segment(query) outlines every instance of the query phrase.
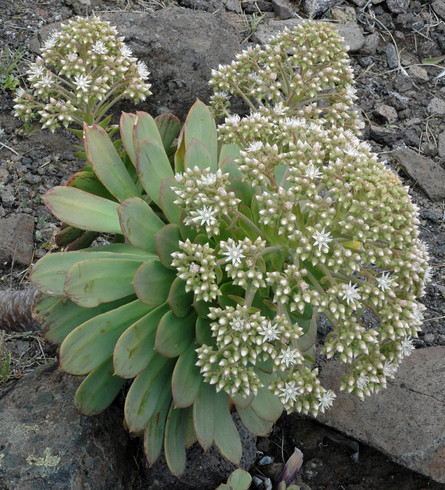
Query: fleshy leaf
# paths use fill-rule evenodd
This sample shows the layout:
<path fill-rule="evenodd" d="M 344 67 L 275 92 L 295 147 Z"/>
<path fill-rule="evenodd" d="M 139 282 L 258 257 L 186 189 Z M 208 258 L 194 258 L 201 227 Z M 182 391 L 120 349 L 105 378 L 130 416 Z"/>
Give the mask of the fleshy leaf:
<path fill-rule="evenodd" d="M 238 467 L 228 478 L 227 483 L 232 489 L 241 490 L 249 490 L 252 480 L 251 475 L 246 471 Z"/>
<path fill-rule="evenodd" d="M 173 282 L 172 282 L 168 297 L 167 302 L 174 314 L 178 317 L 182 317 L 186 315 L 190 310 L 192 306 L 193 296 L 193 291 L 186 292 L 185 287 L 186 283 L 177 276 Z"/>
<path fill-rule="evenodd" d="M 196 315 L 192 310 L 187 316 L 180 318 L 175 316 L 173 312 L 169 311 L 162 318 L 157 329 L 155 343 L 155 349 L 162 355 L 170 358 L 177 357 L 183 353 L 194 337 L 194 330 Z"/>
<path fill-rule="evenodd" d="M 146 192 L 157 205 L 160 205 L 160 199 L 159 195 L 160 191 L 161 181 L 166 178 L 173 177 L 173 171 L 170 163 L 163 146 L 158 142 L 152 138 L 145 138 L 138 143 L 137 154 L 137 171 L 141 182 Z"/>
<path fill-rule="evenodd" d="M 169 386 L 171 382 L 171 374 L 174 363 L 156 353 L 144 370 L 136 377 L 131 386 L 126 397 L 124 409 L 125 415 L 125 419 L 131 432 L 137 433 L 144 430 L 150 419 L 154 413 L 161 396 L 164 391 L 170 391 Z"/>
<path fill-rule="evenodd" d="M 205 145 L 205 144 L 195 138 L 192 138 L 189 143 L 186 149 L 184 157 L 184 163 L 186 169 L 192 169 L 196 166 L 202 170 L 210 168 L 211 172 L 216 172 L 216 164 L 210 153 L 209 149 Z"/>
<path fill-rule="evenodd" d="M 178 135 L 180 130 L 180 122 L 178 118 L 172 114 L 162 114 L 154 119 L 160 134 L 166 153 L 168 151 L 175 139 Z"/>
<path fill-rule="evenodd" d="M 141 317 L 149 312 L 151 308 L 136 300 L 132 302 L 97 316 L 85 322 L 72 331 L 65 339 L 60 348 L 60 364 L 61 368 L 71 374 L 79 375 L 83 375 L 87 374 L 97 367 L 104 361 L 113 354 L 114 347 L 118 339 L 126 329 Z"/>
<path fill-rule="evenodd" d="M 116 300 L 134 294 L 134 290 L 132 285 L 132 281 L 143 260 L 107 258 L 94 258 L 79 262 L 72 266 L 67 273 L 64 286 L 64 290 L 69 299 L 80 306 L 88 308 L 95 307 L 102 303 Z"/>
<path fill-rule="evenodd" d="M 197 360 L 196 345 L 193 341 L 180 356 L 176 363 L 172 377 L 172 394 L 175 408 L 185 408 L 191 406 L 195 400 L 202 381 L 202 377 L 199 369 L 196 365 Z"/>
<path fill-rule="evenodd" d="M 196 341 L 200 345 L 212 345 L 213 341 L 212 332 L 210 326 L 212 322 L 209 318 L 199 316 L 196 321 L 195 331 Z"/>
<path fill-rule="evenodd" d="M 262 372 L 258 372 L 258 375 L 261 381 L 264 385 L 264 387 L 258 389 L 258 391 L 250 406 L 258 417 L 268 422 L 275 423 L 281 415 L 284 407 L 278 397 L 274 395 L 267 387 L 269 384 L 272 377 Z"/>
<path fill-rule="evenodd" d="M 156 331 L 159 322 L 164 314 L 169 310 L 168 305 L 163 304 L 147 314 L 127 329 L 119 339 L 114 350 L 114 365 L 115 373 L 119 376 L 130 379 L 135 377 L 143 371 L 156 353 L 154 348 Z"/>
<path fill-rule="evenodd" d="M 137 150 L 138 143 L 142 140 L 146 138 L 151 138 L 155 140 L 159 145 L 163 146 L 163 142 L 157 125 L 155 120 L 151 115 L 146 112 L 141 111 L 137 111 L 136 114 L 137 118 L 136 123 L 134 129 L 134 141 L 135 147 Z"/>
<path fill-rule="evenodd" d="M 90 373 L 77 389 L 74 400 L 75 408 L 83 415 L 95 415 L 101 412 L 109 406 L 115 398 L 124 384 L 125 380 L 113 374 L 113 367 L 112 358 L 110 357 Z"/>
<path fill-rule="evenodd" d="M 57 186 L 47 191 L 43 199 L 49 210 L 60 220 L 68 224 L 83 230 L 112 233 L 121 233 L 120 225 L 117 212 L 118 203 L 107 199 L 90 194 L 74 187 L 61 186 Z"/>
<path fill-rule="evenodd" d="M 173 202 L 177 199 L 177 196 L 171 187 L 175 187 L 176 181 L 174 177 L 169 177 L 162 180 L 159 192 L 159 196 L 160 206 L 170 223 L 174 223 L 179 224 L 181 216 L 181 208 Z"/>
<path fill-rule="evenodd" d="M 111 200 L 115 200 L 114 196 L 110 193 L 97 177 L 93 171 L 87 171 L 83 169 L 72 176 L 68 181 L 66 185 L 72 187 L 77 188 L 84 191 L 94 195 L 99 196 Z"/>
<path fill-rule="evenodd" d="M 199 392 L 193 406 L 193 415 L 196 435 L 200 444 L 205 451 L 212 445 L 215 432 L 215 424 L 218 421 L 214 419 L 219 415 L 215 412 L 216 396 L 215 386 L 206 383 L 201 383 Z"/>
<path fill-rule="evenodd" d="M 184 437 L 185 441 L 185 447 L 188 448 L 192 446 L 197 440 L 195 431 L 194 427 L 193 416 L 193 407 L 191 406 L 182 410 L 183 414 Z"/>
<path fill-rule="evenodd" d="M 186 460 L 185 443 L 184 431 L 182 413 L 182 409 L 175 409 L 172 403 L 170 408 L 166 423 L 165 431 L 164 446 L 166 461 L 170 470 L 175 476 L 179 477 L 185 469 Z"/>
<path fill-rule="evenodd" d="M 134 131 L 135 125 L 137 121 L 137 116 L 134 114 L 122 112 L 120 120 L 120 131 L 121 139 L 123 143 L 125 149 L 130 159 L 134 166 L 136 166 L 136 148 L 134 142 Z"/>
<path fill-rule="evenodd" d="M 138 270 L 133 281 L 133 287 L 139 299 L 146 304 L 157 306 L 166 302 L 171 285 L 176 276 L 175 272 L 165 268 L 158 259 L 154 259 L 143 263 Z"/>
<path fill-rule="evenodd" d="M 254 394 L 250 393 L 247 397 L 244 397 L 239 394 L 233 395 L 232 399 L 235 405 L 240 408 L 243 409 L 249 406 L 254 398 Z"/>
<path fill-rule="evenodd" d="M 257 436 L 267 436 L 270 432 L 274 423 L 265 421 L 258 417 L 250 406 L 243 409 L 237 406 L 237 411 L 240 417 L 243 424 L 249 432 Z"/>
<path fill-rule="evenodd" d="M 229 408 L 228 397 L 226 393 L 222 391 L 216 394 L 215 405 L 215 413 L 217 417 L 217 423 L 215 424 L 214 437 L 215 443 L 222 455 L 233 463 L 239 465 L 242 455 L 242 446 L 238 430 L 237 429 L 232 418 Z"/>
<path fill-rule="evenodd" d="M 164 267 L 169 269 L 176 270 L 171 264 L 172 260 L 171 254 L 179 250 L 179 242 L 181 239 L 181 237 L 178 224 L 169 224 L 162 227 L 156 234 L 155 239 L 156 251 L 160 261 Z"/>
<path fill-rule="evenodd" d="M 156 253 L 155 240 L 155 234 L 165 225 L 162 221 L 145 201 L 137 197 L 133 197 L 122 203 L 118 208 L 118 213 L 122 231 L 129 242 L 134 246 L 152 253 Z"/>
<path fill-rule="evenodd" d="M 111 140 L 104 129 L 97 125 L 89 127 L 86 123 L 84 126 L 84 140 L 86 152 L 90 163 L 95 173 L 103 184 L 108 190 L 118 201 L 122 202 L 130 197 L 138 195 L 138 191 L 126 168 L 114 146 Z"/>

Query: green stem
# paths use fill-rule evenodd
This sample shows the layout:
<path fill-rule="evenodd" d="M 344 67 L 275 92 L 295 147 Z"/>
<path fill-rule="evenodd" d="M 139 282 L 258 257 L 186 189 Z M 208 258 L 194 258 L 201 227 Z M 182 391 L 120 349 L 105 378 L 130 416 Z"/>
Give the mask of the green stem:
<path fill-rule="evenodd" d="M 263 236 L 263 235 L 260 229 L 246 216 L 237 210 L 233 210 L 233 214 L 243 221 L 259 236 Z"/>

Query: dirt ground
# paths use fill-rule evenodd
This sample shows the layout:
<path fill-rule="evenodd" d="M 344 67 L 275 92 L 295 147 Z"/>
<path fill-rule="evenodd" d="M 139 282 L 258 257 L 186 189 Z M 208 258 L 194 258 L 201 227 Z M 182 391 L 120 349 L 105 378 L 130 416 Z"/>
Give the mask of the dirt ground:
<path fill-rule="evenodd" d="M 395 13 L 388 9 L 385 2 L 375 5 L 370 0 L 362 7 L 346 1 L 337 2 L 337 10 L 331 16 L 349 15 L 368 37 L 367 48 L 352 54 L 361 111 L 366 124 L 364 138 L 372 144 L 374 150 L 396 170 L 421 210 L 421 238 L 429 244 L 433 279 L 423 300 L 427 308 L 423 329 L 415 343 L 416 348 L 445 345 L 445 202 L 434 202 L 394 162 L 390 153 L 397 145 L 404 145 L 438 162 L 445 170 L 445 155 L 439 153 L 439 135 L 445 131 L 445 111 L 439 114 L 431 105 L 433 98 L 445 99 L 445 71 L 445 23 L 433 10 L 429 1 L 412 0 L 406 12 Z M 5 86 L 2 77 L 6 50 L 23 49 L 22 58 L 13 74 L 20 82 L 27 65 L 35 56 L 28 48 L 29 41 L 43 25 L 73 17 L 80 2 L 71 0 L 0 0 L 0 46 L 4 46 L 0 63 L 0 174 L 2 178 L 0 217 L 5 218 L 17 213 L 32 215 L 35 221 L 33 262 L 54 248 L 54 238 L 58 225 L 42 203 L 41 196 L 50 188 L 65 182 L 84 163 L 73 157 L 75 137 L 62 130 L 53 134 L 40 130 L 38 125 L 25 128 L 22 122 L 13 117 L 13 95 Z M 260 477 L 276 477 L 296 445 L 303 451 L 305 460 L 298 482 L 303 488 L 320 489 L 394 489 L 412 490 L 445 488 L 392 462 L 377 451 L 340 436 L 331 430 L 296 415 L 282 417 L 269 437 L 258 441 L 259 458 L 251 473 Z M 56 350 L 46 344 L 37 332 L 14 333 L 0 330 L 0 391 L 37 365 L 54 358 Z M 191 1 L 100 0 L 94 12 L 123 10 L 147 12 L 173 4 L 206 9 L 213 2 Z M 13 259 L 0 261 L 0 288 L 25 288 L 30 264 L 17 265 Z M 247 36 L 254 23 L 250 14 L 244 13 L 240 23 Z M 302 3 L 293 2 L 295 13 L 304 17 Z M 261 17 L 260 6 L 269 2 L 257 2 L 256 18 Z M 422 64 L 422 60 L 434 58 L 435 66 Z M 134 112 L 136 108 L 129 106 L 126 110 Z"/>

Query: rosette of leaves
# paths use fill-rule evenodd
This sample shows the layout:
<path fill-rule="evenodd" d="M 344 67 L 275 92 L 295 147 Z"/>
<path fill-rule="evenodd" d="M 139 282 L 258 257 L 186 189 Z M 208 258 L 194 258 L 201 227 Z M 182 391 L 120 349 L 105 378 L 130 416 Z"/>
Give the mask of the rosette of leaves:
<path fill-rule="evenodd" d="M 91 165 L 90 173 L 94 171 L 93 187 L 58 186 L 47 192 L 43 200 L 55 216 L 72 227 L 91 233 L 113 234 L 122 241 L 82 250 L 49 254 L 41 259 L 32 270 L 31 280 L 41 293 L 34 309 L 34 318 L 42 324 L 47 340 L 60 344 L 60 367 L 69 373 L 86 377 L 77 390 L 74 401 L 78 412 L 87 415 L 97 414 L 110 404 L 128 380 L 132 380 L 125 399 L 125 423 L 131 433 L 144 434 L 145 452 L 150 465 L 156 461 L 163 445 L 169 469 L 178 476 L 185 468 L 186 449 L 197 440 L 206 451 L 214 442 L 225 457 L 237 465 L 242 455 L 241 440 L 231 416 L 231 410 L 236 409 L 247 429 L 255 435 L 266 435 L 282 412 L 282 404 L 267 388 L 270 375 L 265 370 L 257 372 L 265 386 L 249 397 L 230 396 L 204 381 L 197 364 L 196 349 L 203 345 L 214 345 L 208 314 L 208 304 L 196 300 L 172 266 L 172 253 L 179 251 L 179 243 L 188 239 L 196 243 L 212 241 L 203 232 L 197 233 L 184 223 L 184 214 L 175 202 L 175 172 L 183 172 L 188 168 L 231 169 L 239 152 L 237 145 L 218 145 L 215 123 L 207 107 L 198 101 L 192 108 L 180 134 L 174 159 L 170 156 L 172 144 L 178 133 L 178 126 L 170 119 L 160 122 L 143 113 L 121 115 L 120 134 L 126 153 L 123 161 L 104 130 L 98 125 L 84 127 L 85 150 Z"/>

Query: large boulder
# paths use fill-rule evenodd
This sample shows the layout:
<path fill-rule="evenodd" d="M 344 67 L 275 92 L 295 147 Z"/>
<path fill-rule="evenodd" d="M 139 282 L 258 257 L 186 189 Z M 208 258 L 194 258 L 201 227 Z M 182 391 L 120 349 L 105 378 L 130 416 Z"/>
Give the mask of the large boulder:
<path fill-rule="evenodd" d="M 398 463 L 441 483 L 445 483 L 445 347 L 433 347 L 414 351 L 410 357 L 404 359 L 394 379 L 388 383 L 388 387 L 362 401 L 343 392 L 338 396 L 332 408 L 316 417 L 318 421 L 344 433 L 353 438 L 382 452 Z M 332 361 L 322 371 L 323 386 L 338 390 L 342 374 L 342 364 Z"/>

